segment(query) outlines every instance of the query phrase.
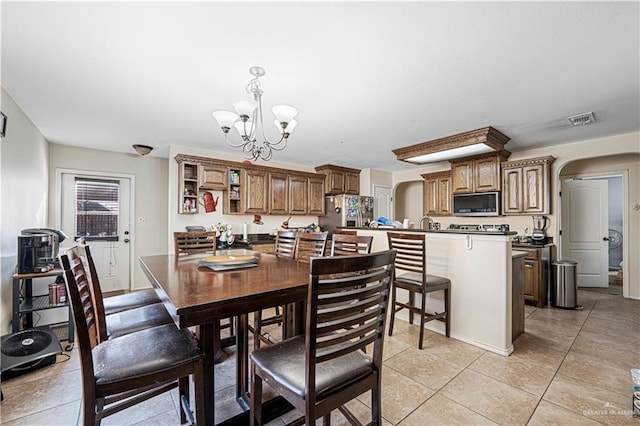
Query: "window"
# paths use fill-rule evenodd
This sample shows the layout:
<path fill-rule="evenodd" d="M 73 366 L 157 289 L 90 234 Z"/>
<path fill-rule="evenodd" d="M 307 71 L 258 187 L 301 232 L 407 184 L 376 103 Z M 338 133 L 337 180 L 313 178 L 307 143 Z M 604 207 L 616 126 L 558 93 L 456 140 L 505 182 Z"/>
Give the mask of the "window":
<path fill-rule="evenodd" d="M 109 180 L 75 177 L 75 237 L 87 240 L 98 240 L 117 241 L 120 203 L 120 183 L 116 180 Z"/>

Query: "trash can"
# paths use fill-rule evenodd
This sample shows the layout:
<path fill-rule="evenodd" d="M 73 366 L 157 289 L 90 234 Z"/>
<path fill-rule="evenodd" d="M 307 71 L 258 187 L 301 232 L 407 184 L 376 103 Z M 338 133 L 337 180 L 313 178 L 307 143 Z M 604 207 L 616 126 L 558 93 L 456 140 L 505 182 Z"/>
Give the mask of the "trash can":
<path fill-rule="evenodd" d="M 570 260 L 558 260 L 553 262 L 555 282 L 552 296 L 552 304 L 554 307 L 571 309 L 579 309 L 582 307 L 577 304 L 577 262 Z"/>

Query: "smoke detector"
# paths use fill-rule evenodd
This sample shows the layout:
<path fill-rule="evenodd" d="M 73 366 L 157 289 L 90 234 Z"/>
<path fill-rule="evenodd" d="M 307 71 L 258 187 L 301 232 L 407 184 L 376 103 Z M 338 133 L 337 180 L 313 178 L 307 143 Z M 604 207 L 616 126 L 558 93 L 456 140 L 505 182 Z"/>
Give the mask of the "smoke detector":
<path fill-rule="evenodd" d="M 595 123 L 596 120 L 593 112 L 588 112 L 579 114 L 567 117 L 567 120 L 574 126 L 585 125 Z"/>

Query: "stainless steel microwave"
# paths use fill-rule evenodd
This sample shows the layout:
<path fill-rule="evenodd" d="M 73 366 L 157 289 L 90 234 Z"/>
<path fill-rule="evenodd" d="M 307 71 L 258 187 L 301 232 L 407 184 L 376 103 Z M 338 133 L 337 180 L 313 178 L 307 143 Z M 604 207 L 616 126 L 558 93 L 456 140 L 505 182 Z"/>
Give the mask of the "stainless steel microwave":
<path fill-rule="evenodd" d="M 453 194 L 453 216 L 499 216 L 501 213 L 501 193 L 496 191 L 497 192 L 490 192 L 463 194 Z"/>

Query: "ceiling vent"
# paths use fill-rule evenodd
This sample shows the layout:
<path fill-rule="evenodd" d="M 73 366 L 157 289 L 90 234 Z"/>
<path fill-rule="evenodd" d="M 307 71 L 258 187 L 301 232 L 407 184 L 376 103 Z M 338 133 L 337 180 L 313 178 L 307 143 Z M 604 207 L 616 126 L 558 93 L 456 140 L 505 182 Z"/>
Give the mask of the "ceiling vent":
<path fill-rule="evenodd" d="M 568 121 L 574 126 L 577 126 L 590 124 L 595 123 L 596 120 L 594 115 L 593 112 L 586 112 L 588 113 L 583 113 L 567 117 Z"/>

